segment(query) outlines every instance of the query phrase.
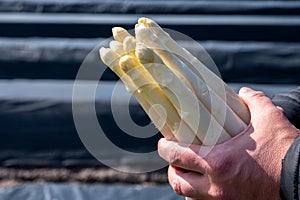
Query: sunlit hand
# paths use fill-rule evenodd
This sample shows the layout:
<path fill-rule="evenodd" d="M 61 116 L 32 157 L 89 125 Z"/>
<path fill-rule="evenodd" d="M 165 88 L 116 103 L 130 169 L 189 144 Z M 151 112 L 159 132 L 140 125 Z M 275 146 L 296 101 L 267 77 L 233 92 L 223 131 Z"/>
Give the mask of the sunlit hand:
<path fill-rule="evenodd" d="M 277 108 L 264 93 L 252 90 L 248 88 L 242 88 L 240 91 L 240 96 L 248 106 L 251 114 L 251 124 L 244 132 L 222 144 L 217 145 L 213 147 L 209 154 L 203 157 L 201 155 L 200 149 L 210 148 L 197 145 L 189 145 L 161 139 L 158 144 L 158 149 L 160 156 L 170 163 L 168 174 L 169 182 L 173 189 L 177 194 L 197 199 L 228 199 L 233 200 L 260 199 L 280 199 L 279 190 L 281 167 L 281 161 L 290 146 L 299 134 L 299 132 L 285 117 L 281 109 Z"/>

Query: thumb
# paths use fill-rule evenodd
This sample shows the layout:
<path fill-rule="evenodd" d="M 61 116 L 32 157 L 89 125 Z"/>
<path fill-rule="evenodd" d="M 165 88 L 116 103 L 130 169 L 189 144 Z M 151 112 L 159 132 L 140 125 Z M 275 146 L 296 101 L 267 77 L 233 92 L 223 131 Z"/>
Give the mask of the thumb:
<path fill-rule="evenodd" d="M 239 96 L 241 97 L 248 107 L 250 111 L 251 117 L 253 119 L 260 119 L 263 113 L 271 110 L 268 109 L 276 109 L 275 105 L 273 103 L 270 98 L 265 95 L 266 94 L 261 91 L 256 91 L 246 87 L 242 87 L 239 92 Z"/>

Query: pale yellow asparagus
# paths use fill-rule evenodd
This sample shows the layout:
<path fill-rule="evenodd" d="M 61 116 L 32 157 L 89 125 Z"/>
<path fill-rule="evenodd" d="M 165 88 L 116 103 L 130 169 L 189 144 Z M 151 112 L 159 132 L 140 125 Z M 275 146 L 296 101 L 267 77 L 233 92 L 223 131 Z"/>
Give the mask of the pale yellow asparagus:
<path fill-rule="evenodd" d="M 174 40 L 156 23 L 152 20 L 147 18 L 140 18 L 138 22 L 139 24 L 149 28 L 161 41 L 163 41 L 165 46 L 172 50 L 175 54 L 180 56 L 191 63 L 191 68 L 201 79 L 202 75 L 209 78 L 204 79 L 209 87 L 213 89 L 217 94 L 223 93 L 223 90 L 220 91 L 219 85 L 223 84 L 225 88 L 226 96 L 226 102 L 233 111 L 238 114 L 238 115 L 247 125 L 250 120 L 250 115 L 248 109 L 242 100 L 237 96 L 233 90 L 229 87 L 217 76 L 204 66 L 204 64 L 198 60 L 198 59 L 185 49 L 183 48 Z"/>
<path fill-rule="evenodd" d="M 195 134 L 187 124 L 181 119 L 176 110 L 161 88 L 139 61 L 136 57 L 132 56 L 125 55 L 120 59 L 119 64 L 123 70 L 131 79 L 138 88 L 138 92 L 142 94 L 148 101 L 152 105 L 159 105 L 163 107 L 166 113 L 166 122 L 171 129 L 174 134 L 177 141 L 185 142 L 190 143 L 192 142 L 197 144 L 201 144 L 201 142 L 195 135 Z"/>
<path fill-rule="evenodd" d="M 168 67 L 162 63 L 154 63 L 155 55 L 153 51 L 144 46 L 140 46 L 138 52 L 137 57 L 144 65 L 147 70 L 161 87 L 168 98 L 174 106 L 180 116 L 189 126 L 194 132 L 204 145 L 213 145 L 205 142 L 204 140 L 210 123 L 216 128 L 216 132 L 210 135 L 212 143 L 221 143 L 229 139 L 230 136 L 202 104 L 188 87 L 180 81 Z"/>
<path fill-rule="evenodd" d="M 129 76 L 125 74 L 123 70 L 120 68 L 119 63 L 119 58 L 120 58 L 115 52 L 108 48 L 104 48 L 102 47 L 99 52 L 101 58 L 104 63 L 118 75 L 125 85 L 127 89 L 128 92 L 133 93 L 134 96 L 150 118 L 151 120 L 160 131 L 166 139 L 173 140 L 174 136 L 171 130 L 167 125 L 165 122 L 165 116 L 159 111 L 161 110 L 157 110 L 157 107 L 151 105 L 148 101 L 142 94 L 138 92 L 138 88 L 135 85 L 131 80 Z M 151 112 L 151 109 L 155 111 Z"/>
<path fill-rule="evenodd" d="M 185 82 L 186 85 L 190 87 L 199 99 L 206 107 L 210 111 L 213 116 L 224 128 L 232 137 L 239 133 L 243 131 L 246 127 L 246 125 L 231 109 L 214 91 L 208 88 L 205 82 L 204 82 L 191 71 L 185 63 L 180 60 L 180 59 L 166 48 L 155 35 L 147 29 L 142 27 L 140 29 L 139 26 L 136 30 L 136 38 L 142 40 L 139 42 L 143 42 L 147 44 L 161 57 L 163 61 L 176 75 L 178 77 Z M 215 113 L 211 109 L 211 100 L 213 101 L 215 108 L 214 107 Z"/>

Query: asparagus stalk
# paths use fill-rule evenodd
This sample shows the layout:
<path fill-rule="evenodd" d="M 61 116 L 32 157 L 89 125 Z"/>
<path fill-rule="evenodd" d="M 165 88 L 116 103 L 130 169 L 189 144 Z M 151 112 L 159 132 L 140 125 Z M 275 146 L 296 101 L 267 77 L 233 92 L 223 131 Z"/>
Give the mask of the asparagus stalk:
<path fill-rule="evenodd" d="M 138 59 L 133 56 L 124 55 L 120 60 L 119 64 L 124 72 L 128 75 L 138 88 L 138 92 L 148 100 L 151 105 L 161 105 L 164 109 L 166 113 L 166 122 L 171 129 L 171 130 L 175 135 L 176 140 L 191 143 L 191 142 L 201 144 L 201 143 L 195 135 L 193 131 L 187 125 L 184 121 L 182 121 L 175 109 L 159 86 L 148 72 L 138 60 Z"/>
<path fill-rule="evenodd" d="M 191 63 L 191 68 L 195 74 L 197 74 L 199 78 L 203 77 L 201 75 L 208 77 L 206 80 L 207 85 L 211 88 L 218 94 L 222 92 L 218 86 L 222 83 L 225 87 L 226 97 L 226 102 L 233 111 L 247 124 L 249 123 L 250 119 L 250 115 L 248 109 L 242 100 L 235 94 L 233 90 L 229 87 L 217 76 L 213 73 L 207 68 L 195 57 L 189 52 L 183 48 L 175 41 L 156 23 L 152 20 L 147 18 L 140 18 L 138 22 L 139 24 L 149 28 L 160 40 L 164 42 L 164 45 L 173 51 L 177 55 L 179 55 L 187 60 Z M 199 72 L 201 69 L 201 74 Z"/>

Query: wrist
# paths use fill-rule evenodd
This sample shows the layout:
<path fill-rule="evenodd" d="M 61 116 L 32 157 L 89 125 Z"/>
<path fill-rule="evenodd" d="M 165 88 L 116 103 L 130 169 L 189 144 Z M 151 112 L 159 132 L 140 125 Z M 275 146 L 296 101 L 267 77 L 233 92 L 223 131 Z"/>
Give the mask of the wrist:
<path fill-rule="evenodd" d="M 299 184 L 300 176 L 299 178 L 300 150 L 300 137 L 297 137 L 290 146 L 282 161 L 282 165 L 280 181 L 280 195 L 282 199 L 298 199 L 300 195 L 299 190 Z"/>

